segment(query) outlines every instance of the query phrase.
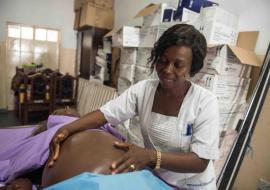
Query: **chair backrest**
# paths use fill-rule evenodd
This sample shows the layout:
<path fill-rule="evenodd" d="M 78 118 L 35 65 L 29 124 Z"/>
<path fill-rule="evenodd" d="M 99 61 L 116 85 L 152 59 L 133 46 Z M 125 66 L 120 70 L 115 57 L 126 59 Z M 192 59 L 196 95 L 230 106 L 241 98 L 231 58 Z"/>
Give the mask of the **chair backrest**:
<path fill-rule="evenodd" d="M 95 81 L 87 80 L 80 78 L 79 81 L 78 93 L 77 104 L 77 111 L 78 109 L 80 115 L 82 116 L 90 112 L 98 109 L 103 105 L 110 100 L 114 99 L 117 96 L 116 89 L 104 85 L 100 83 Z"/>
<path fill-rule="evenodd" d="M 26 89 L 25 93 L 26 101 L 29 103 L 47 103 L 51 104 L 51 91 L 52 85 L 51 78 L 46 76 L 41 73 L 34 73 L 36 74 L 28 75 L 24 75 L 24 84 Z"/>
<path fill-rule="evenodd" d="M 66 74 L 64 75 L 54 76 L 54 88 L 53 93 L 55 108 L 56 108 L 58 104 L 65 103 L 70 103 L 75 105 L 77 97 L 78 84 L 78 77 L 74 77 L 68 74 Z"/>

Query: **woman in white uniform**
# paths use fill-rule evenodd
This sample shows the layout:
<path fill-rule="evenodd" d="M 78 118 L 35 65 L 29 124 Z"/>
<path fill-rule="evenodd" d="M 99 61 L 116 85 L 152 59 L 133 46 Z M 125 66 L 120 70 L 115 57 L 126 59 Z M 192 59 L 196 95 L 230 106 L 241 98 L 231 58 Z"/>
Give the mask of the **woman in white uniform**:
<path fill-rule="evenodd" d="M 121 123 L 135 116 L 139 116 L 140 124 L 145 147 L 139 147 L 133 144 L 116 142 L 115 146 L 126 151 L 125 155 L 111 164 L 112 174 L 127 172 L 138 170 L 148 167 L 155 169 L 156 173 L 169 184 L 178 188 L 199 189 L 205 189 L 209 190 L 216 189 L 215 175 L 212 161 L 218 158 L 218 144 L 219 140 L 218 117 L 218 110 L 216 97 L 212 93 L 186 79 L 194 75 L 202 68 L 207 49 L 206 41 L 203 35 L 191 25 L 183 24 L 179 24 L 167 29 L 155 44 L 149 60 L 152 62 L 152 68 L 155 68 L 159 79 L 154 79 L 141 81 L 129 88 L 117 98 L 109 102 L 96 111 L 90 113 L 78 120 L 61 128 L 55 135 L 51 144 L 51 156 L 49 166 L 52 166 L 59 156 L 60 148 L 60 144 L 69 136 L 79 131 L 98 127 L 108 122 L 114 125 Z"/>

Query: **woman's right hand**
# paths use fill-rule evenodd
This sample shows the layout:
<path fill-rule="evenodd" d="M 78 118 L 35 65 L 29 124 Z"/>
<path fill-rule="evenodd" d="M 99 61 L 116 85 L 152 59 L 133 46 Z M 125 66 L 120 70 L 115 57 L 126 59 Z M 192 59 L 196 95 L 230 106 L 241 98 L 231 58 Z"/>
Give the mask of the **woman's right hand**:
<path fill-rule="evenodd" d="M 60 150 L 60 146 L 63 141 L 70 135 L 70 133 L 67 129 L 63 127 L 63 128 L 58 129 L 58 130 L 53 137 L 50 143 L 50 155 L 48 161 L 48 167 L 52 167 L 55 161 L 59 158 Z"/>

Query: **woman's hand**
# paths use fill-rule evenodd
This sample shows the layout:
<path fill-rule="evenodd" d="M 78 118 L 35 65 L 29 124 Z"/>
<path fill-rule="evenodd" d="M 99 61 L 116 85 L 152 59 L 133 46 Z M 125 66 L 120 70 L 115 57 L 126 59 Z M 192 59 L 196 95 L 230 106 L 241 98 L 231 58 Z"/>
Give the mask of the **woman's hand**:
<path fill-rule="evenodd" d="M 112 174 L 122 173 L 129 172 L 142 169 L 148 166 L 150 166 L 150 167 L 155 165 L 155 150 L 146 149 L 136 146 L 137 145 L 122 142 L 118 142 L 116 141 L 114 145 L 115 145 L 115 147 L 123 150 L 126 151 L 126 154 L 111 164 Z"/>
<path fill-rule="evenodd" d="M 52 167 L 55 161 L 59 158 L 60 150 L 60 145 L 70 134 L 68 130 L 69 129 L 64 128 L 60 128 L 55 134 L 53 137 L 51 142 L 50 143 L 50 155 L 48 161 L 48 167 Z"/>

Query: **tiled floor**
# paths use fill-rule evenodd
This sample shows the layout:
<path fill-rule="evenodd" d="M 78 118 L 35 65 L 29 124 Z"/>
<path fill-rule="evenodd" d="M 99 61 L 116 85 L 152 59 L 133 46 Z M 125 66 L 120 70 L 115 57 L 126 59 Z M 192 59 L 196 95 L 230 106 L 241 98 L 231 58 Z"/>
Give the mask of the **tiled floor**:
<path fill-rule="evenodd" d="M 0 129 L 1 127 L 5 127 L 18 126 L 23 125 L 20 120 L 16 116 L 13 111 L 0 110 Z M 30 125 L 39 123 L 39 122 L 47 119 L 47 114 L 39 113 L 37 114 L 31 115 L 31 117 L 29 117 L 29 119 L 28 123 L 23 124 L 25 125 Z"/>
<path fill-rule="evenodd" d="M 0 127 L 5 127 L 16 126 L 21 125 L 21 123 L 17 117 L 15 116 L 14 112 L 10 111 L 2 111 L 1 109 L 0 114 Z"/>

